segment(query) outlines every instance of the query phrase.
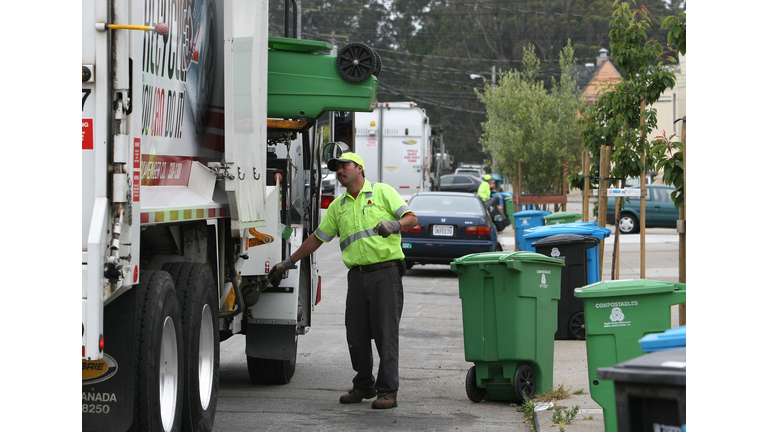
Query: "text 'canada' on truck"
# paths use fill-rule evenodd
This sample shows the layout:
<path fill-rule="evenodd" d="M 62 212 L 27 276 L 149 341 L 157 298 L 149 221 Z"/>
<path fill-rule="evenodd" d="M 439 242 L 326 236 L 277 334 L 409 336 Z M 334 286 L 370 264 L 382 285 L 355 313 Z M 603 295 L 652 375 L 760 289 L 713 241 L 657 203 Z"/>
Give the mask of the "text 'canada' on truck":
<path fill-rule="evenodd" d="M 326 55 L 333 48 L 329 43 L 295 39 L 288 37 L 268 37 L 267 2 L 227 0 L 83 0 L 82 51 L 83 64 L 82 137 L 82 426 L 86 431 L 209 431 L 213 428 L 217 399 L 220 342 L 234 335 L 244 335 L 248 372 L 253 383 L 287 384 L 295 372 L 298 336 L 308 332 L 314 307 L 320 299 L 320 280 L 316 258 L 311 255 L 279 280 L 268 280 L 269 268 L 285 259 L 318 226 L 322 160 L 337 156 L 338 146 L 328 147 L 324 158 L 315 122 L 329 111 L 373 111 L 381 62 L 374 49 L 356 42 L 342 47 L 337 56 Z"/>

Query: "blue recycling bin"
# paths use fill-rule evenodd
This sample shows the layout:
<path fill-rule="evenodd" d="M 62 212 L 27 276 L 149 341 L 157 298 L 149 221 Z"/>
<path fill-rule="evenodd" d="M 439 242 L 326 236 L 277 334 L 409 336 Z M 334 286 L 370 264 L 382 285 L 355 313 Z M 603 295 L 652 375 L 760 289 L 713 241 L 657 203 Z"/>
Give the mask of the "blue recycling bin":
<path fill-rule="evenodd" d="M 685 325 L 667 330 L 662 333 L 654 333 L 646 335 L 639 340 L 643 353 L 646 353 L 684 348 L 686 347 L 686 326 Z"/>
<path fill-rule="evenodd" d="M 602 240 L 610 236 L 612 229 L 599 227 L 589 222 L 581 223 L 577 223 L 543 226 L 528 231 L 523 235 L 523 239 L 519 250 L 534 251 L 533 243 L 551 236 L 561 234 L 572 234 L 593 237 Z M 591 284 L 600 281 L 600 269 L 599 244 L 596 244 L 594 247 L 587 249 L 587 284 Z"/>
<path fill-rule="evenodd" d="M 523 240 L 524 231 L 527 229 L 537 227 L 541 227 L 545 226 L 544 216 L 551 214 L 551 212 L 538 210 L 525 210 L 513 214 L 515 228 L 516 248 L 523 251 L 534 251 L 531 249 L 524 249 Z"/>

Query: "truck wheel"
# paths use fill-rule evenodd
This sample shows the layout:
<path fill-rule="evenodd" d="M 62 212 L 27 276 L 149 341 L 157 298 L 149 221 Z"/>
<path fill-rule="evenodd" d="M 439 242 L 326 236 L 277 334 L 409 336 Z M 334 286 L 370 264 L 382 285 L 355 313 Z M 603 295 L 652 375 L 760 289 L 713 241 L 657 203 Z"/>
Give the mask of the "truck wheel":
<path fill-rule="evenodd" d="M 252 383 L 257 384 L 274 384 L 283 385 L 289 383 L 295 373 L 296 365 L 296 348 L 298 340 L 297 338 L 294 347 L 294 353 L 292 359 L 288 360 L 283 360 L 267 359 L 247 356 L 247 362 L 249 375 Z"/>
<path fill-rule="evenodd" d="M 375 54 L 372 49 L 363 43 L 353 42 L 342 47 L 337 56 L 336 62 L 337 70 L 343 79 L 349 82 L 356 83 L 364 81 L 370 77 L 376 70 L 377 63 Z"/>
<path fill-rule="evenodd" d="M 477 386 L 476 375 L 476 366 L 473 365 L 468 371 L 465 380 L 465 386 L 467 395 L 470 400 L 474 402 L 479 402 L 483 400 L 486 394 L 486 390 Z"/>
<path fill-rule="evenodd" d="M 137 295 L 139 310 L 136 335 L 135 402 L 134 429 L 171 432 L 181 430 L 183 386 L 182 378 L 184 369 L 181 356 L 183 351 L 181 319 L 179 306 L 172 279 L 166 271 L 146 270 L 142 272 Z"/>
<path fill-rule="evenodd" d="M 219 357 L 218 304 L 213 281 L 207 266 L 197 263 L 172 263 L 165 266 L 175 282 L 181 313 L 184 342 L 184 369 L 183 430 L 208 431 L 212 430 L 216 410 L 219 372 Z"/>

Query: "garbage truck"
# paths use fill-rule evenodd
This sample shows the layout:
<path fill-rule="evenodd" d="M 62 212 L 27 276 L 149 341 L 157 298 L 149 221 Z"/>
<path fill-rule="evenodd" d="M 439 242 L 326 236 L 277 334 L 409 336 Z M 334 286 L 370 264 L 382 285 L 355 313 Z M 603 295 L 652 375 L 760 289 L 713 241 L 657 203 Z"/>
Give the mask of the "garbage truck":
<path fill-rule="evenodd" d="M 286 384 L 295 373 L 298 336 L 306 334 L 312 325 L 312 311 L 321 298 L 321 281 L 315 256 L 309 256 L 280 278 L 269 279 L 270 269 L 294 251 L 319 223 L 322 151 L 315 127 L 316 120 L 330 111 L 373 111 L 381 60 L 372 48 L 360 43 L 349 43 L 332 56 L 327 42 L 295 39 L 286 28 L 286 37 L 268 36 L 268 0 L 82 0 L 82 428 L 86 431 L 211 431 L 217 406 L 220 343 L 233 335 L 244 335 L 248 374 L 253 383 Z"/>
<path fill-rule="evenodd" d="M 386 102 L 377 104 L 371 113 L 355 113 L 355 134 L 353 150 L 366 162 L 366 179 L 372 182 L 384 182 L 395 188 L 406 200 L 418 192 L 432 190 L 432 132 L 426 111 L 413 102 Z"/>

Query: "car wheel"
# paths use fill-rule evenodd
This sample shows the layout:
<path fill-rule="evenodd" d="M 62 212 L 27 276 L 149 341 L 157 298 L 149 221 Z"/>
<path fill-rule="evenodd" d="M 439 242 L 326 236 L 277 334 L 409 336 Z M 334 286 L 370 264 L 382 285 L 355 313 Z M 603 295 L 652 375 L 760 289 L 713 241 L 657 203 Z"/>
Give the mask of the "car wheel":
<path fill-rule="evenodd" d="M 622 234 L 628 234 L 635 233 L 639 231 L 639 225 L 635 216 L 629 213 L 625 213 L 621 215 L 619 222 L 619 229 Z"/>

